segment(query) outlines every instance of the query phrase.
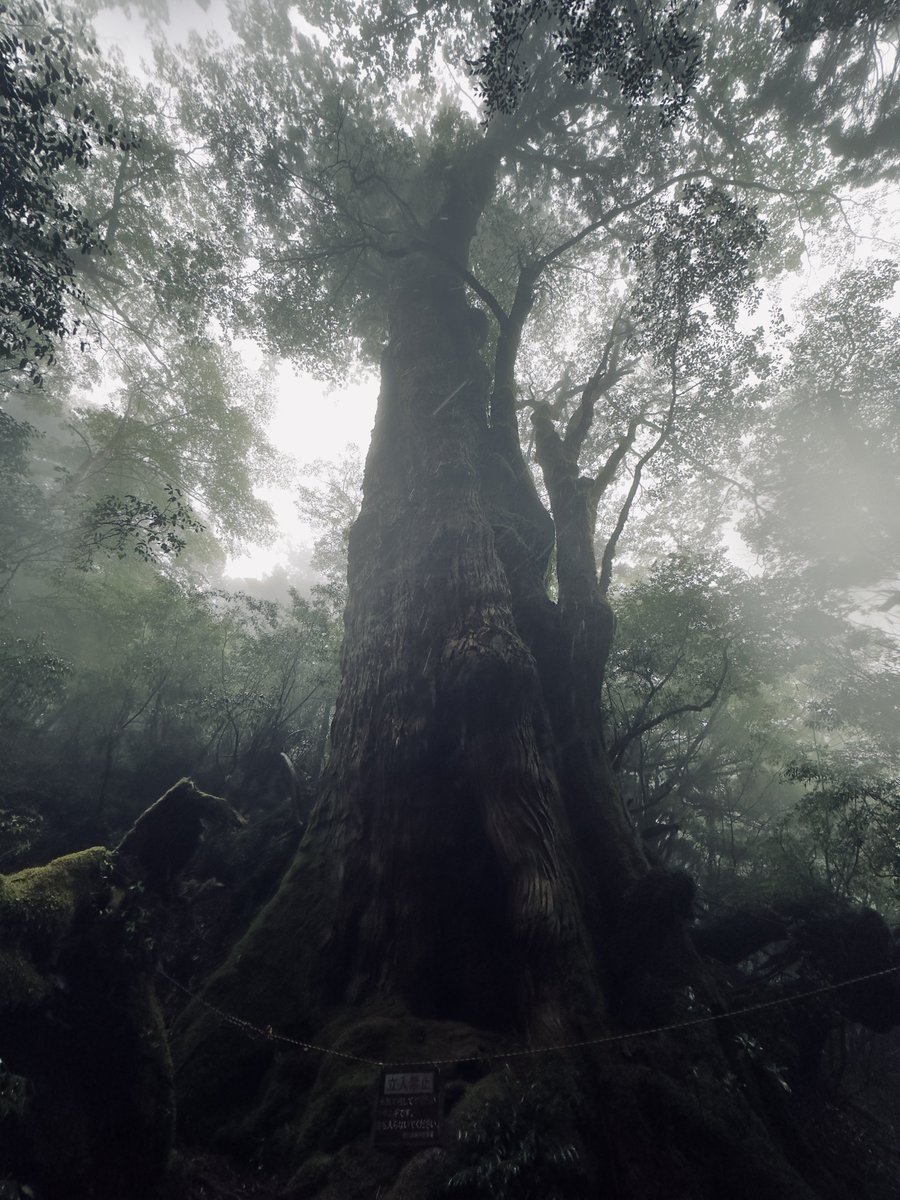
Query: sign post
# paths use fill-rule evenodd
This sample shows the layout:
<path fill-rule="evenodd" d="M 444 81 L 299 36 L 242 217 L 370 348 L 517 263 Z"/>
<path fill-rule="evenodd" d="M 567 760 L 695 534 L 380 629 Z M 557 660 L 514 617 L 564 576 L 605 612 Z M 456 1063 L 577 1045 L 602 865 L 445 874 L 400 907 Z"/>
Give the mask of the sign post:
<path fill-rule="evenodd" d="M 439 1070 L 432 1065 L 410 1066 L 383 1068 L 379 1079 L 373 1122 L 373 1144 L 380 1148 L 399 1147 L 416 1148 L 440 1144 L 443 1112 L 443 1093 Z"/>

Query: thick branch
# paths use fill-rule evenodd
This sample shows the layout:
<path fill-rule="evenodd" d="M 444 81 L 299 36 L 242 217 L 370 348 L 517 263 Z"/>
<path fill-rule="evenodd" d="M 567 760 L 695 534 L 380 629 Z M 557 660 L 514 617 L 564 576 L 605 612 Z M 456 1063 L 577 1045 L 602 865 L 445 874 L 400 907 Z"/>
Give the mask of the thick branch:
<path fill-rule="evenodd" d="M 563 440 L 567 451 L 577 458 L 583 446 L 593 421 L 595 406 L 599 398 L 619 381 L 628 370 L 618 366 L 618 349 L 616 342 L 618 317 L 613 322 L 599 364 L 583 389 L 580 402 L 567 423 Z"/>
<path fill-rule="evenodd" d="M 515 399 L 515 366 L 525 324 L 533 306 L 535 297 L 534 288 L 541 269 L 538 265 L 532 264 L 521 269 L 515 295 L 508 317 L 501 323 L 495 356 L 493 389 L 490 402 L 491 425 L 495 428 L 514 432 L 518 438 Z"/>
<path fill-rule="evenodd" d="M 608 457 L 605 463 L 592 482 L 591 489 L 593 504 L 598 504 L 600 499 L 614 479 L 621 463 L 627 453 L 632 447 L 638 428 L 642 421 L 642 415 L 639 413 L 630 420 L 626 432 L 620 439 Z"/>
<path fill-rule="evenodd" d="M 425 242 L 412 243 L 411 250 L 420 250 L 434 255 L 451 268 L 466 284 L 471 291 L 480 299 L 495 317 L 502 331 L 511 318 L 506 312 L 500 302 L 488 288 L 468 269 L 443 252 L 440 248 Z"/>
<path fill-rule="evenodd" d="M 668 671 L 656 682 L 652 682 L 652 674 L 649 670 L 645 672 L 637 671 L 629 672 L 650 683 L 650 688 L 631 724 L 631 728 L 640 725 L 657 695 L 667 686 L 684 659 L 684 650 L 682 649 L 670 666 Z M 616 738 L 614 744 L 618 745 L 623 738 Z"/>

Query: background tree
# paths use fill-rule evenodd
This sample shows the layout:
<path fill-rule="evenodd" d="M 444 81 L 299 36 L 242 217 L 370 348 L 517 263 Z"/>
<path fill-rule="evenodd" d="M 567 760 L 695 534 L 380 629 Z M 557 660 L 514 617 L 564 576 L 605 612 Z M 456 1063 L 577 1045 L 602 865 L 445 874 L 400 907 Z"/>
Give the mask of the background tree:
<path fill-rule="evenodd" d="M 197 310 L 186 324 L 192 343 L 174 338 L 198 294 L 178 285 L 170 265 L 152 257 L 173 229 L 162 230 L 167 152 L 159 111 L 117 68 L 101 65 L 80 13 L 57 14 L 36 3 L 3 8 L 4 152 L 3 353 L 10 365 L 2 377 L 3 504 L 0 519 L 0 638 L 3 646 L 4 794 L 11 830 L 26 820 L 28 838 L 12 837 L 12 853 L 46 854 L 86 837 L 97 841 L 154 795 L 145 790 L 117 807 L 141 772 L 132 752 L 164 708 L 173 672 L 171 632 L 183 629 L 179 607 L 184 585 L 154 577 L 191 542 L 193 562 L 199 562 L 203 528 L 191 506 L 217 510 L 216 532 L 225 537 L 260 530 L 268 512 L 253 496 L 253 480 L 274 461 L 259 428 L 265 406 L 255 379 L 253 403 L 239 385 L 234 352 L 198 335 L 207 317 Z M 204 744 L 170 730 L 147 747 L 164 759 L 143 780 L 146 789 L 179 758 L 178 775 L 202 758 Z M 118 289 L 144 308 L 139 316 L 105 305 Z M 135 570 L 127 560 L 137 553 L 147 570 Z M 192 640 L 200 654 L 202 618 Z M 206 555 L 220 552 L 207 534 Z M 157 238 L 147 238 L 151 210 Z M 65 753 L 74 776 L 59 765 Z M 159 352 L 160 335 L 171 360 Z M 169 329 L 157 329 L 163 312 Z"/>
<path fill-rule="evenodd" d="M 362 490 L 362 461 L 359 448 L 352 444 L 337 463 L 327 463 L 321 460 L 308 465 L 304 473 L 309 482 L 299 485 L 296 511 L 319 535 L 315 543 L 311 563 L 324 576 L 324 583 L 316 585 L 314 592 L 323 600 L 327 600 L 336 616 L 342 615 L 347 600 L 347 553 L 350 530 L 359 510 Z"/>
<path fill-rule="evenodd" d="M 897 531 L 893 524 L 898 427 L 892 398 L 896 389 L 898 320 L 888 307 L 899 277 L 897 263 L 884 258 L 840 274 L 809 299 L 802 324 L 787 341 L 783 366 L 768 384 L 774 411 L 757 432 L 753 474 L 758 497 L 742 529 L 756 550 L 779 556 L 786 567 L 810 575 L 809 584 L 818 594 L 889 583 L 897 573 Z"/>
<path fill-rule="evenodd" d="M 101 235 L 87 213 L 71 201 L 65 188 L 67 167 L 87 168 L 96 148 L 111 144 L 124 151 L 130 142 L 109 123 L 104 127 L 85 98 L 86 79 L 78 66 L 64 27 L 50 21 L 49 9 L 39 0 L 0 8 L 0 84 L 4 101 L 0 110 L 0 186 L 3 198 L 0 217 L 3 238 L 0 349 L 6 372 L 13 370 L 38 374 L 41 361 L 51 359 L 59 337 L 75 331 L 78 323 L 70 313 L 71 301 L 82 297 L 75 276 L 75 262 L 103 247 Z"/>

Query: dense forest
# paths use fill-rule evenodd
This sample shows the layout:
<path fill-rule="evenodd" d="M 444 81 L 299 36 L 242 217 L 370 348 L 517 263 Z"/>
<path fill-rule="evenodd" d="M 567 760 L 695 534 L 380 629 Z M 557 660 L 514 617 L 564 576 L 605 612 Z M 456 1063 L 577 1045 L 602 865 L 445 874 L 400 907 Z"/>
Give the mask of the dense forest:
<path fill-rule="evenodd" d="M 225 1200 L 238 1196 L 292 1200 L 600 1200 L 894 1200 L 900 1192 L 900 349 L 900 3 L 896 0 L 462 0 L 449 3 L 349 0 L 2 0 L 0 29 L 0 1200 Z M 297 469 L 328 392 L 371 374 L 381 387 L 367 457 Z M 293 488 L 297 514 L 319 537 L 310 564 L 282 567 L 283 589 L 229 582 L 227 562 L 278 532 L 265 487 Z M 270 420 L 284 363 L 324 385 L 297 413 L 297 445 L 274 445 Z M 98 35 L 113 8 L 143 41 L 142 65 Z"/>

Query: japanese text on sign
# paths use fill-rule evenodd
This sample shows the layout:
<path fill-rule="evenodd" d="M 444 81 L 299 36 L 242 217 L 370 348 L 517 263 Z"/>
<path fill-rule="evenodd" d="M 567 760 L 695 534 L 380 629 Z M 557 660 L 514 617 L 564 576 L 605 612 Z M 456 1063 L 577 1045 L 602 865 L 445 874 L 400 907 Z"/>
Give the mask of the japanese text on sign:
<path fill-rule="evenodd" d="M 434 1067 L 420 1067 L 402 1071 L 386 1069 L 381 1072 L 375 1106 L 373 1133 L 373 1144 L 382 1147 L 423 1146 L 440 1144 L 442 1109 L 442 1091 L 439 1073 Z"/>

